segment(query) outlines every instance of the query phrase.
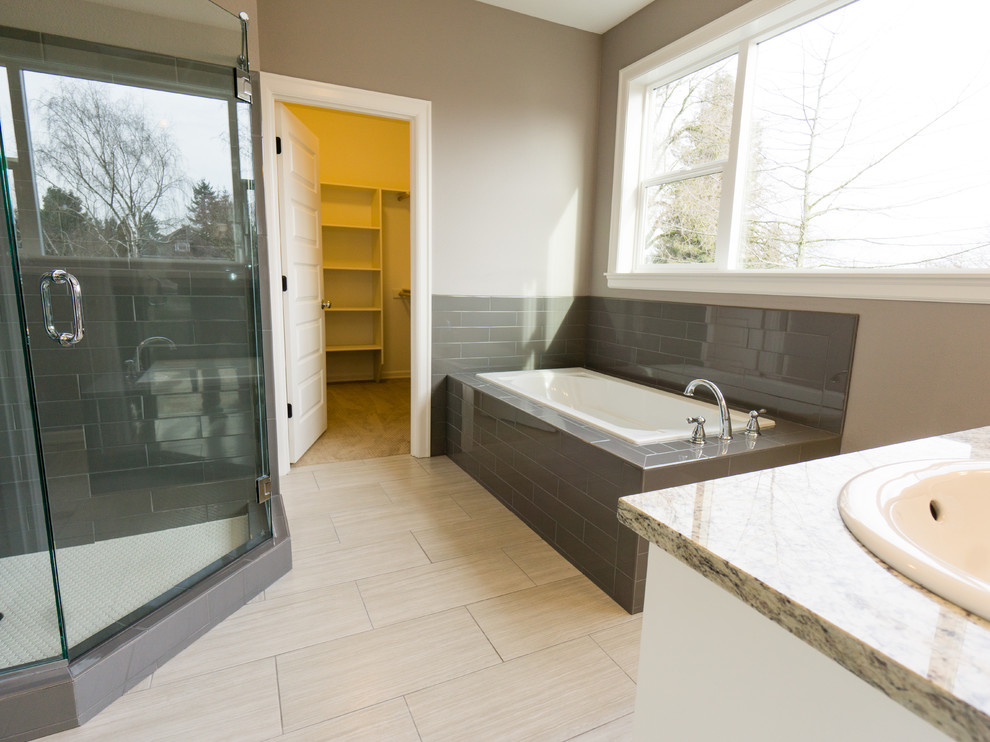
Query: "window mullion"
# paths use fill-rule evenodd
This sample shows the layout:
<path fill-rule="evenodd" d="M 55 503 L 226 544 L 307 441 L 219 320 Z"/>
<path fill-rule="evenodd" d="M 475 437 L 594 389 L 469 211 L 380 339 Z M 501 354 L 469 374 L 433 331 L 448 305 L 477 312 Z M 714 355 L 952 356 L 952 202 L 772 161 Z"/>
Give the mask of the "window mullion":
<path fill-rule="evenodd" d="M 659 176 L 644 179 L 641 184 L 642 189 L 713 174 L 725 171 L 728 161 L 726 160 L 716 160 L 693 167 L 663 174 Z"/>
<path fill-rule="evenodd" d="M 723 174 L 718 229 L 716 240 L 715 263 L 718 270 L 731 270 L 740 267 L 740 258 L 745 238 L 745 208 L 748 186 L 752 118 L 751 113 L 755 84 L 757 44 L 750 40 L 741 45 L 738 54 L 737 73 L 734 97 L 732 125 L 728 159 Z"/>

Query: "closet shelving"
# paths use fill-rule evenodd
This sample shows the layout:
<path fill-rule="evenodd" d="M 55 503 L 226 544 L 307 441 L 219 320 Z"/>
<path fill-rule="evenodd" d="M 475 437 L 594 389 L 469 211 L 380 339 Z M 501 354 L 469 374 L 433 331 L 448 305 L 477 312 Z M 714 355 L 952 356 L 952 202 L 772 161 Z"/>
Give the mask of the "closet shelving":
<path fill-rule="evenodd" d="M 381 201 L 383 189 L 325 182 L 321 186 L 321 220 L 323 232 L 323 305 L 326 316 L 325 324 L 328 379 L 335 380 L 366 378 L 380 379 L 384 359 L 383 334 Z"/>
<path fill-rule="evenodd" d="M 392 194 L 401 199 L 408 198 L 408 190 L 394 188 L 359 186 L 339 183 L 323 182 L 321 186 L 321 221 L 323 233 L 323 304 L 326 315 L 326 336 L 327 376 L 329 380 L 381 379 L 381 371 L 384 364 L 383 241 L 382 195 Z"/>

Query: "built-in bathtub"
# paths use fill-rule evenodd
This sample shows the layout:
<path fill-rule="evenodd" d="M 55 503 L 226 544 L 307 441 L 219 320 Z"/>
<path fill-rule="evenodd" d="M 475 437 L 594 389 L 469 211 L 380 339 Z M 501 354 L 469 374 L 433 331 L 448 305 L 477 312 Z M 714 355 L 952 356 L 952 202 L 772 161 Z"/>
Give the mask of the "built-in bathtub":
<path fill-rule="evenodd" d="M 686 420 L 700 415 L 705 418 L 710 430 L 718 431 L 719 411 L 716 404 L 709 404 L 700 399 L 652 388 L 583 368 L 565 368 L 481 373 L 477 376 L 635 445 L 643 445 L 689 438 L 695 426 Z M 748 413 L 729 410 L 733 429 L 741 433 L 748 421 Z M 764 417 L 760 421 L 764 432 L 774 426 L 774 421 Z"/>
<path fill-rule="evenodd" d="M 617 414 L 598 381 L 614 382 L 623 393 L 656 392 L 645 387 L 626 389 L 627 382 L 583 369 L 563 369 L 547 375 L 541 371 L 513 376 L 516 372 L 448 375 L 446 444 L 448 456 L 484 486 L 569 561 L 631 613 L 642 611 L 648 542 L 617 523 L 618 498 L 635 493 L 696 482 L 832 455 L 839 452 L 839 435 L 778 419 L 757 438 L 742 434 L 747 414 L 733 420 L 737 433 L 731 441 L 718 440 L 718 408 L 698 398 L 683 398 L 689 409 L 675 407 L 677 417 L 704 415 L 710 422 L 708 443 L 700 445 L 689 442 L 691 424 L 674 424 L 662 440 L 639 444 L 579 417 L 573 404 L 569 408 L 561 401 L 582 393 L 590 397 L 600 423 Z M 556 388 L 542 404 L 533 399 L 540 386 Z M 706 495 L 702 487 L 697 494 L 696 513 L 704 513 Z M 681 402 L 679 395 L 660 392 L 671 401 Z M 618 427 L 637 429 L 636 424 Z"/>

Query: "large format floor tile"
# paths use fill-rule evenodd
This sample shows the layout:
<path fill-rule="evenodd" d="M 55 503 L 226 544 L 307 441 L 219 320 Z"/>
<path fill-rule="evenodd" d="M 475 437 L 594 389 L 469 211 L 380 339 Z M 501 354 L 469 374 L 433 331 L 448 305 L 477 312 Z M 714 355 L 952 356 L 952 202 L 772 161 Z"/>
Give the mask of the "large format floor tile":
<path fill-rule="evenodd" d="M 424 742 L 476 740 L 565 740 L 632 712 L 636 686 L 589 637 L 582 638 L 447 682 L 407 696 L 409 707 Z"/>
<path fill-rule="evenodd" d="M 527 575 L 535 583 L 539 585 L 580 575 L 579 571 L 545 542 L 541 540 L 536 540 L 504 547 L 505 552 Z"/>
<path fill-rule="evenodd" d="M 411 530 L 428 529 L 470 520 L 470 516 L 453 500 L 448 497 L 435 499 L 427 508 L 419 504 L 393 504 L 338 511 L 332 518 L 337 535 L 342 544 L 360 544 L 380 541 L 397 534 L 405 533 Z"/>
<path fill-rule="evenodd" d="M 515 592 L 468 606 L 470 611 L 503 659 L 510 659 L 629 621 L 631 616 L 582 575 Z"/>
<path fill-rule="evenodd" d="M 271 657 L 344 636 L 370 630 L 371 624 L 354 583 L 350 582 L 301 594 L 292 594 L 245 606 L 166 664 L 155 673 L 153 685 L 157 686 L 214 670 L 243 664 L 256 659 Z"/>
<path fill-rule="evenodd" d="M 82 727 L 48 737 L 53 742 L 123 742 L 133 740 L 144 742 L 187 742 L 194 740 L 217 742 L 260 742 L 280 733 L 279 699 L 274 658 L 267 658 L 233 668 L 203 675 L 186 681 L 126 694 Z"/>
<path fill-rule="evenodd" d="M 404 700 L 400 698 L 354 712 L 326 722 L 319 723 L 273 738 L 272 742 L 355 742 L 420 742 L 420 737 Z"/>
<path fill-rule="evenodd" d="M 412 478 L 429 476 L 427 470 L 412 456 L 393 456 L 391 457 L 338 463 L 315 467 L 313 471 L 317 484 L 322 488 L 328 488 L 366 483 L 381 483 Z"/>
<path fill-rule="evenodd" d="M 616 626 L 591 634 L 591 636 L 603 649 L 629 676 L 634 682 L 637 681 L 641 630 L 642 626 L 642 614 Z"/>
<path fill-rule="evenodd" d="M 466 523 L 462 522 L 452 523 L 428 529 L 415 530 L 413 534 L 431 561 L 436 562 L 495 549 L 533 542 L 543 543 L 536 533 L 506 510 L 505 515 L 481 518 Z"/>
<path fill-rule="evenodd" d="M 631 713 L 572 738 L 569 742 L 620 742 L 632 739 L 633 731 L 633 714 Z"/>
<path fill-rule="evenodd" d="M 454 610 L 355 635 L 283 655 L 278 658 L 278 672 L 284 730 L 290 731 L 323 721 L 473 672 L 501 662 L 487 639 L 464 607 Z"/>
<path fill-rule="evenodd" d="M 286 501 L 292 503 L 287 510 L 287 515 L 290 525 L 298 527 L 319 516 L 331 516 L 336 512 L 379 506 L 386 506 L 392 502 L 382 485 L 373 484 L 347 485 L 307 492 L 303 495 L 288 495 Z M 293 530 L 293 538 L 297 534 Z"/>
<path fill-rule="evenodd" d="M 383 626 L 524 589 L 533 584 L 521 569 L 500 550 L 480 554 L 409 569 L 359 581 L 358 586 L 372 622 L 377 627 Z"/>
<path fill-rule="evenodd" d="M 293 570 L 86 725 L 50 738 L 59 742 L 199 742 L 338 742 L 414 742 L 421 740 L 622 742 L 631 739 L 632 707 L 641 621 L 628 615 L 447 458 L 419 460 L 407 456 L 295 468 L 281 483 L 292 538 Z"/>
<path fill-rule="evenodd" d="M 293 569 L 264 592 L 267 599 L 334 585 L 431 563 L 412 534 L 393 534 L 379 542 L 355 546 L 339 544 L 304 550 L 297 559 L 295 549 Z"/>

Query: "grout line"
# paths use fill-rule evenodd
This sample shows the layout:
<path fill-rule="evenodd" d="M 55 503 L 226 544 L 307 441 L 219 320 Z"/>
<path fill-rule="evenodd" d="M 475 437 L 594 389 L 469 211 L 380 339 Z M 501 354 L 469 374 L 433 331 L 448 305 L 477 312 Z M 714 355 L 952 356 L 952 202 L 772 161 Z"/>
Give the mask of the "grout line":
<path fill-rule="evenodd" d="M 597 730 L 602 729 L 610 724 L 625 718 L 628 716 L 633 716 L 632 712 L 627 714 L 624 714 L 605 721 L 593 727 L 586 729 L 574 736 L 568 738 L 565 742 L 571 742 L 574 740 L 578 740 L 583 736 Z"/>
<path fill-rule="evenodd" d="M 402 696 L 403 701 L 406 707 L 408 715 L 414 726 L 417 736 L 420 740 L 422 742 L 422 735 L 419 729 L 418 725 L 409 705 L 408 700 L 408 694 Z"/>
<path fill-rule="evenodd" d="M 489 644 L 500 660 L 502 664 L 506 663 L 507 661 L 498 650 L 473 613 L 470 609 L 470 605 L 465 605 L 464 608 L 467 612 Z"/>
<path fill-rule="evenodd" d="M 431 564 L 438 563 L 432 559 L 416 535 L 415 531 L 409 530 L 408 532 L 416 542 L 420 549 L 423 554 Z M 420 530 L 426 530 L 425 528 Z"/>
<path fill-rule="evenodd" d="M 273 658 L 275 665 L 276 697 L 279 711 L 280 729 L 283 735 L 285 731 L 284 712 L 282 702 L 278 664 L 278 657 L 276 656 L 271 657 Z"/>
<path fill-rule="evenodd" d="M 605 648 L 598 641 L 593 635 L 593 633 L 599 633 L 600 630 L 587 635 L 609 658 L 617 668 L 627 676 L 634 684 L 638 686 L 637 680 L 631 676 Z M 637 646 L 637 650 L 640 646 L 638 642 Z M 625 624 L 617 624 L 617 626 L 623 625 Z"/>
<path fill-rule="evenodd" d="M 357 580 L 354 580 L 353 583 L 368 622 L 371 631 L 374 631 L 377 627 L 372 619 L 365 600 Z"/>

